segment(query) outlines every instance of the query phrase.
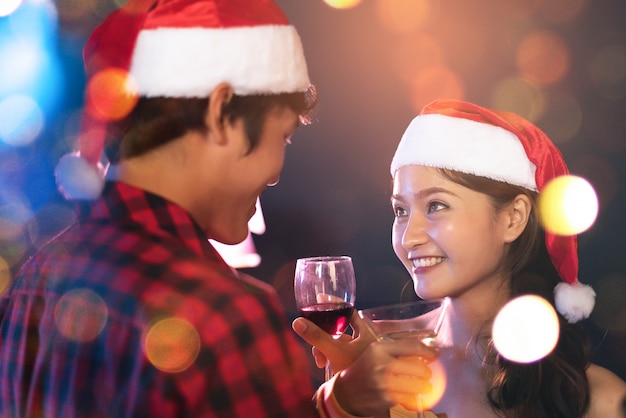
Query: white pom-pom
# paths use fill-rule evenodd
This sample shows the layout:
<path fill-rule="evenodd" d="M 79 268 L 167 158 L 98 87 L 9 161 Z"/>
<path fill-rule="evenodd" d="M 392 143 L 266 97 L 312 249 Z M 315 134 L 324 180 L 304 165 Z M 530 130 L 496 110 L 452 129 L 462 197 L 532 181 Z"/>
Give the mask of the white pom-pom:
<path fill-rule="evenodd" d="M 574 323 L 588 317 L 591 313 L 595 304 L 595 298 L 596 294 L 592 287 L 578 282 L 571 284 L 563 282 L 557 285 L 554 290 L 555 298 L 555 304 L 557 309 L 570 323 Z"/>
<path fill-rule="evenodd" d="M 55 169 L 56 182 L 60 191 L 67 200 L 89 200 L 96 199 L 101 193 L 104 186 L 104 171 L 101 166 L 96 167 L 91 165 L 77 153 L 71 153 L 63 156 L 59 161 Z"/>

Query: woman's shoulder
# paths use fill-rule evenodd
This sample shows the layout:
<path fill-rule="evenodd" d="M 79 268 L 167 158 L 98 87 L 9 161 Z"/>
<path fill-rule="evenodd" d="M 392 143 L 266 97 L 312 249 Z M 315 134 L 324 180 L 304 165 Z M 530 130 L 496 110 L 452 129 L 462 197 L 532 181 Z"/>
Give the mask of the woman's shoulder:
<path fill-rule="evenodd" d="M 598 417 L 609 418 L 613 417 L 618 418 L 622 418 L 626 416 L 626 412 L 624 409 L 624 403 L 626 400 L 626 383 L 618 376 L 607 369 L 591 363 L 587 370 L 587 377 L 590 385 L 591 401 L 590 409 L 586 416 L 588 418 L 593 418 Z"/>

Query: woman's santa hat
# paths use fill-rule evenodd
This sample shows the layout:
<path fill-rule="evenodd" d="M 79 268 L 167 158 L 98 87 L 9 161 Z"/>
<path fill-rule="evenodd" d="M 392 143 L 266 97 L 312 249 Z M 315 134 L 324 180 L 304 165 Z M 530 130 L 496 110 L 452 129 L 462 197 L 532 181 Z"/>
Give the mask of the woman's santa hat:
<path fill-rule="evenodd" d="M 62 157 L 55 172 L 60 190 L 67 199 L 92 199 L 98 197 L 103 187 L 105 170 L 100 164 L 104 143 L 106 123 L 124 117 L 128 112 L 119 113 L 119 109 L 126 107 L 130 110 L 138 97 L 207 98 L 219 83 L 226 82 L 231 84 L 236 95 L 276 94 L 308 91 L 310 83 L 301 41 L 296 31 L 273 0 L 130 0 L 125 6 L 115 11 L 93 32 L 84 50 L 84 57 L 88 84 L 84 116 L 77 151 Z M 123 82 L 104 81 L 103 88 L 90 86 L 91 81 L 102 80 L 107 74 L 122 74 Z M 99 95 L 105 100 L 90 100 Z M 117 84 L 118 92 L 112 92 Z"/>
<path fill-rule="evenodd" d="M 543 131 L 525 119 L 515 114 L 486 108 L 467 102 L 451 100 L 440 100 L 427 105 L 418 116 L 413 119 L 401 139 L 391 163 L 392 177 L 399 168 L 409 165 L 420 165 L 447 169 L 493 179 L 523 187 L 539 193 L 550 180 L 570 173 L 560 152 Z M 570 322 L 576 322 L 589 316 L 595 303 L 595 293 L 591 287 L 578 282 L 577 236 L 560 236 L 545 230 L 546 247 L 552 262 L 563 282 L 555 286 L 555 303 L 558 311 Z"/>

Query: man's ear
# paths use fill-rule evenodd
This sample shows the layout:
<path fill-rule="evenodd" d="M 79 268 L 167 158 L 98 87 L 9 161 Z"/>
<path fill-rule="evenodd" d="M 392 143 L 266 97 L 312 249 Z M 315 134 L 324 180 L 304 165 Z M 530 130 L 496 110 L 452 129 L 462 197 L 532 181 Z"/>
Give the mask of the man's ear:
<path fill-rule="evenodd" d="M 512 242 L 520 236 L 527 226 L 531 212 L 533 209 L 533 205 L 530 197 L 524 194 L 518 194 L 505 210 L 507 222 L 504 238 L 505 242 Z"/>
<path fill-rule="evenodd" d="M 209 98 L 209 103 L 205 117 L 205 121 L 210 133 L 218 144 L 223 144 L 227 139 L 225 125 L 226 121 L 223 112 L 224 107 L 232 98 L 234 94 L 234 91 L 231 85 L 227 83 L 219 83 L 212 92 Z"/>

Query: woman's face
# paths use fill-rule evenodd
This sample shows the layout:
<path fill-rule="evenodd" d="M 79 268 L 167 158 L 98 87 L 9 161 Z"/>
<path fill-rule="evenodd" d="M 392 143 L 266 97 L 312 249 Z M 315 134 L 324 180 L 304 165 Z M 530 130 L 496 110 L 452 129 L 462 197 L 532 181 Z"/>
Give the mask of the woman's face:
<path fill-rule="evenodd" d="M 485 292 L 501 291 L 502 279 L 499 267 L 504 256 L 507 239 L 506 226 L 509 221 L 505 211 L 496 213 L 487 195 L 477 192 L 446 179 L 433 168 L 421 166 L 405 166 L 396 172 L 393 181 L 392 207 L 395 215 L 392 233 L 392 241 L 395 253 L 410 273 L 418 296 L 425 299 L 439 298 L 447 296 L 461 298 L 466 295 L 485 296 Z"/>

